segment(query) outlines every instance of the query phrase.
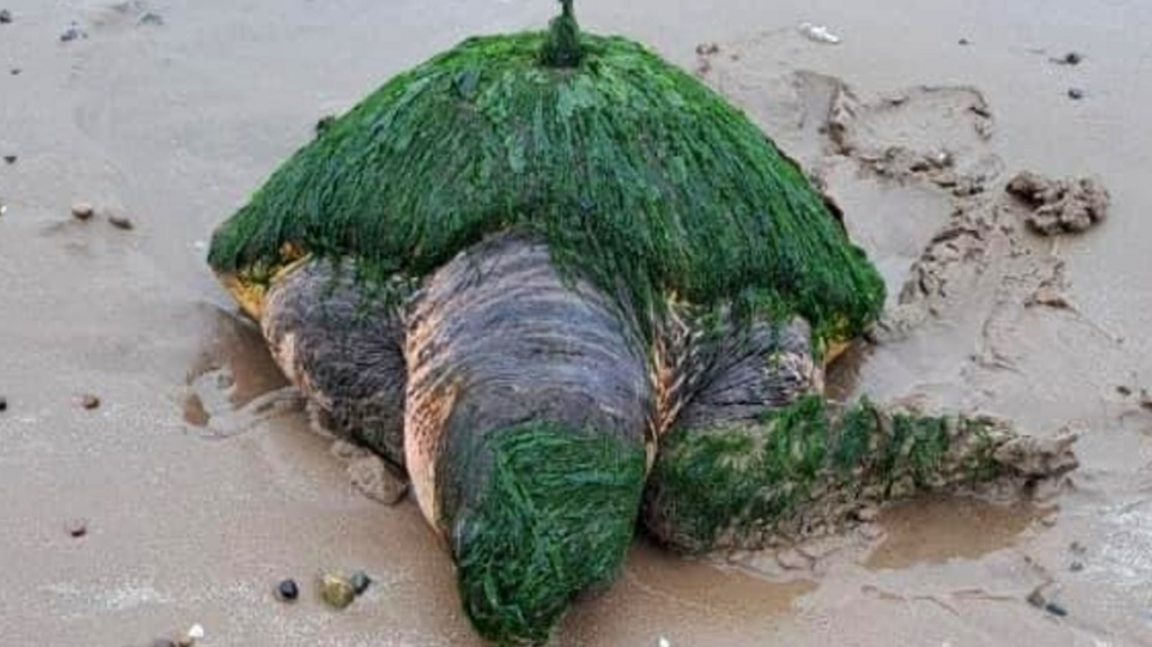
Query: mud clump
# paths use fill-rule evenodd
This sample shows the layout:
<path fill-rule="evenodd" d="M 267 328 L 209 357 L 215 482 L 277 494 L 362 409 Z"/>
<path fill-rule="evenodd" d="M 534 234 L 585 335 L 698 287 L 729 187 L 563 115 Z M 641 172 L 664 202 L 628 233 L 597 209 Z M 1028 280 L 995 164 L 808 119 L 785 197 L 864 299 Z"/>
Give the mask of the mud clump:
<path fill-rule="evenodd" d="M 1031 212 L 1024 218 L 1027 225 L 1038 234 L 1049 236 L 1065 233 L 1082 233 L 1104 220 L 1110 201 L 1110 195 L 1102 185 L 1093 179 L 1052 180 L 1034 172 L 1025 171 L 1020 173 L 1008 183 L 1006 190 L 1011 195 L 1021 200 L 1031 208 Z"/>

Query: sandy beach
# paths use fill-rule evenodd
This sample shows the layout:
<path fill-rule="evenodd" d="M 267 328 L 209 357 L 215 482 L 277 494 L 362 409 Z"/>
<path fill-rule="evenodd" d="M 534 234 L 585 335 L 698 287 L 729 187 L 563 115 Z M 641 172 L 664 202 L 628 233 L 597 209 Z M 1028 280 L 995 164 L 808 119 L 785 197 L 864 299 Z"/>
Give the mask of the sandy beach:
<path fill-rule="evenodd" d="M 719 645 L 1120 647 L 1152 644 L 1152 260 L 1149 106 L 1152 102 L 1152 5 L 1138 0 L 1019 0 L 1009 3 L 815 0 L 680 2 L 579 0 L 583 28 L 636 38 L 697 75 L 745 110 L 840 206 L 851 234 L 875 259 L 890 287 L 888 317 L 831 370 L 832 394 L 1002 416 L 1042 438 L 1075 431 L 1081 467 L 1060 489 L 1035 492 L 1033 502 L 920 501 L 885 510 L 862 530 L 775 554 L 737 553 L 699 562 L 678 558 L 638 542 L 616 587 L 574 608 L 552 641 L 559 646 Z M 342 112 L 390 77 L 473 34 L 541 28 L 556 9 L 550 1 L 166 0 L 124 2 L 0 0 L 11 17 L 0 29 L 0 399 L 0 645 L 145 645 L 202 624 L 204 647 L 243 645 L 480 645 L 458 604 L 451 562 L 411 500 L 390 508 L 360 494 L 327 440 L 315 434 L 252 324 L 245 320 L 204 263 L 208 237 L 288 155 L 311 139 L 317 119 Z M 1039 236 L 1025 225 L 1028 209 L 1004 190 L 1020 171 L 1097 180 L 1112 196 L 1106 220 L 1083 233 Z M 343 613 L 326 609 L 311 584 L 322 569 L 366 570 L 375 583 Z M 296 605 L 276 601 L 272 586 L 289 576 L 305 585 Z M 796 27 L 804 22 L 827 27 L 839 44 L 809 39 Z M 71 215 L 76 202 L 93 204 L 95 216 L 82 222 Z M 1037 591 L 1049 608 L 1027 601 Z"/>

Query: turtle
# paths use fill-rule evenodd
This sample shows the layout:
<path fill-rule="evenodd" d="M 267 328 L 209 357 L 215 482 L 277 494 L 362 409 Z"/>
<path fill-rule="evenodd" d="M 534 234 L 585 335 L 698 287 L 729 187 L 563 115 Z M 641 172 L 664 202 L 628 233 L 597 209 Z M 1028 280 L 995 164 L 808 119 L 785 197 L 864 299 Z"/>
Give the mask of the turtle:
<path fill-rule="evenodd" d="M 560 13 L 546 30 L 472 38 L 387 82 L 344 115 L 329 121 L 213 233 L 207 262 L 245 314 L 258 322 L 276 363 L 307 398 L 322 428 L 374 451 L 409 480 L 419 509 L 454 561 L 462 607 L 481 636 L 500 645 L 543 643 L 574 599 L 611 586 L 638 531 L 672 550 L 692 555 L 736 547 L 751 548 L 847 523 L 861 505 L 1006 479 L 1032 479 L 1075 467 L 1068 443 L 1045 444 L 993 418 L 890 409 L 865 400 L 841 405 L 823 397 L 826 363 L 880 317 L 886 296 L 883 280 L 863 250 L 851 242 L 842 219 L 794 162 L 738 109 L 695 78 L 633 40 L 581 31 L 570 0 L 562 0 Z"/>

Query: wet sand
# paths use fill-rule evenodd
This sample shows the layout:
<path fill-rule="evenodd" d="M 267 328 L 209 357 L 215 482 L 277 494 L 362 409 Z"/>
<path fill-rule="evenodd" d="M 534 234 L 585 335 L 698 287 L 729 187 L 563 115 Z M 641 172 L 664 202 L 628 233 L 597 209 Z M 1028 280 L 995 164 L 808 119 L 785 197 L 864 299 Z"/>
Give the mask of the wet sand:
<path fill-rule="evenodd" d="M 3 0 L 14 21 L 0 26 L 0 157 L 0 205 L 0 393 L 9 403 L 0 416 L 0 644 L 142 645 L 201 622 L 209 645 L 479 645 L 458 608 L 449 560 L 411 502 L 390 509 L 360 495 L 284 387 L 254 330 L 240 319 L 203 264 L 207 236 L 290 152 L 310 139 L 317 118 L 345 109 L 388 77 L 471 34 L 542 26 L 554 8 L 544 1 L 452 2 L 110 2 Z M 748 555 L 687 563 L 639 543 L 619 584 L 604 596 L 582 604 L 563 622 L 556 645 L 766 645 L 1152 645 L 1152 412 L 1140 406 L 1141 389 L 1152 388 L 1152 286 L 1144 241 L 1152 239 L 1146 111 L 1152 98 L 1151 7 L 1136 0 L 1104 2 L 923 3 L 895 0 L 878 9 L 843 0 L 685 3 L 580 1 L 585 27 L 640 38 L 730 96 L 824 184 L 893 287 L 890 325 L 834 371 L 837 393 L 999 414 L 1044 437 L 1069 427 L 1079 431 L 1082 467 L 1065 490 L 1041 493 L 1035 508 L 933 501 L 886 511 L 867 537 L 843 538 L 784 561 Z M 1056 177 L 1096 176 L 1112 194 L 1109 218 L 1083 235 L 1040 238 L 1027 231 L 1002 186 L 1022 169 Z M 345 613 L 328 612 L 307 587 L 294 607 L 275 602 L 270 589 L 281 576 L 309 583 L 320 568 L 366 569 L 378 583 Z M 826 24 L 844 40 L 836 47 L 808 41 L 795 31 L 801 21 Z M 892 147 L 921 156 L 949 149 L 949 168 L 910 169 Z M 1032 607 L 1025 600 L 1037 587 L 1069 611 L 1062 619 Z M 1070 307 L 1027 304 L 1044 284 L 1057 289 Z M 75 199 L 95 203 L 99 214 L 84 224 L 68 214 Z M 952 181 L 976 178 L 984 191 L 962 196 Z M 74 20 L 88 37 L 61 43 L 59 34 Z M 1051 62 L 1070 50 L 1086 55 L 1075 67 Z M 132 218 L 131 232 L 110 226 L 107 213 Z M 87 392 L 103 400 L 92 412 L 76 403 Z M 71 538 L 67 523 L 86 520 L 87 535 Z M 695 49 L 704 42 L 720 48 L 703 63 Z"/>

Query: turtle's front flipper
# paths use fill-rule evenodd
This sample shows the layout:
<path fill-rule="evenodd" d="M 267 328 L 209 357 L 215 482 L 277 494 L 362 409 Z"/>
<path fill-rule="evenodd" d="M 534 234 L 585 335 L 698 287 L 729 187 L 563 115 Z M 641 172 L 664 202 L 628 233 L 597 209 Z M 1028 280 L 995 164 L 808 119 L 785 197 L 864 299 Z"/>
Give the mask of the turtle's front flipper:
<path fill-rule="evenodd" d="M 275 281 L 262 306 L 261 323 L 264 335 L 281 370 L 304 393 L 320 425 L 338 436 L 368 447 L 382 456 L 396 468 L 404 468 L 403 429 L 406 370 L 403 352 L 404 332 L 395 300 L 372 294 L 363 282 L 353 280 L 355 270 L 348 265 L 338 270 L 330 263 L 307 261 Z"/>
<path fill-rule="evenodd" d="M 859 509 L 924 492 L 952 492 L 1003 479 L 1022 483 L 1062 474 L 1076 466 L 1071 437 L 1047 441 L 1021 436 L 1005 422 L 986 417 L 934 416 L 882 409 L 865 401 L 847 408 L 826 403 L 819 393 L 793 389 L 783 392 L 772 388 L 795 383 L 808 355 L 796 335 L 762 337 L 761 351 L 721 355 L 740 360 L 708 366 L 695 394 L 689 394 L 679 416 L 660 440 L 660 451 L 647 483 L 642 516 L 646 528 L 659 541 L 682 552 L 697 553 L 726 548 L 759 548 L 770 538 L 800 538 L 817 528 L 835 529 Z M 762 373 L 757 377 L 751 358 L 761 363 Z M 704 348 L 697 356 L 715 352 Z"/>

